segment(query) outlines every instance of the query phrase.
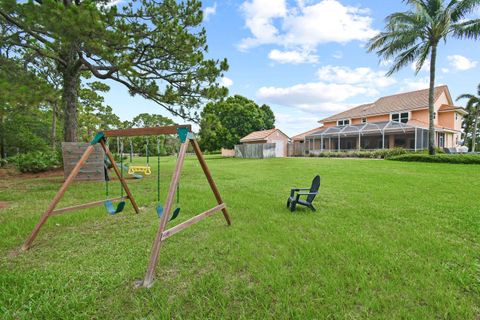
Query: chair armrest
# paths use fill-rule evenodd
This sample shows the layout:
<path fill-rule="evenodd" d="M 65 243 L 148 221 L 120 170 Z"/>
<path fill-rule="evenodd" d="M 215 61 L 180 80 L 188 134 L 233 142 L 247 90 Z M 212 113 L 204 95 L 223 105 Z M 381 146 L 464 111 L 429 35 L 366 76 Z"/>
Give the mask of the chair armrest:
<path fill-rule="evenodd" d="M 296 200 L 297 201 L 299 200 L 300 196 L 305 195 L 316 195 L 319 193 L 317 192 L 313 192 L 309 193 L 311 192 L 305 193 L 299 193 L 301 192 L 297 193 Z"/>
<path fill-rule="evenodd" d="M 308 190 L 311 188 L 296 188 L 295 187 L 291 188 L 291 190 L 290 197 L 294 197 L 295 192 L 297 192 L 303 190 Z"/>

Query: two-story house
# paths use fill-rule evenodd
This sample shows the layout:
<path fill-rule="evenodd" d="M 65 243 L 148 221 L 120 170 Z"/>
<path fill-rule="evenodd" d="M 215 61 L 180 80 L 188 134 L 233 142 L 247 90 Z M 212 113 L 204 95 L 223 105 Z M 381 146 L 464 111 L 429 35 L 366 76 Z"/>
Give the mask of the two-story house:
<path fill-rule="evenodd" d="M 428 129 L 429 125 L 428 98 L 429 89 L 410 92 L 397 94 L 380 98 L 372 103 L 361 105 L 336 114 L 319 121 L 322 126 L 293 137 L 294 149 L 306 152 L 336 151 L 345 150 L 363 150 L 382 149 L 398 147 L 415 150 L 428 149 Z M 435 142 L 437 147 L 456 147 L 460 141 L 462 120 L 466 112 L 463 108 L 454 105 L 447 86 L 440 86 L 435 88 L 434 97 L 434 110 Z"/>

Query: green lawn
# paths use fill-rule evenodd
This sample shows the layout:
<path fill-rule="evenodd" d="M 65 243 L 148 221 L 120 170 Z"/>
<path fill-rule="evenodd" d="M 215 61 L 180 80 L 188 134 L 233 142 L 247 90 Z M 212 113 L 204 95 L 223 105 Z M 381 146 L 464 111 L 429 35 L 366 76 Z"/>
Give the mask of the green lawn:
<path fill-rule="evenodd" d="M 144 276 L 158 222 L 155 212 L 156 173 L 143 180 L 129 180 L 132 191 L 143 209 L 137 216 L 128 204 L 124 213 L 109 217 L 101 207 L 66 214 L 49 220 L 29 252 L 17 254 L 19 248 L 60 185 L 62 177 L 38 179 L 0 179 L 0 201 L 9 201 L 11 206 L 0 211 L 0 316 L 7 319 L 70 319 L 74 318 L 97 319 L 143 318 L 160 319 L 182 318 L 309 319 L 480 319 L 480 166 L 416 163 L 370 160 L 300 158 L 257 160 L 222 159 L 209 156 L 208 163 L 233 219 L 233 225 L 227 228 L 221 212 L 168 239 L 161 252 L 155 285 L 150 289 L 133 289 L 133 281 Z M 181 190 L 181 216 L 170 225 L 184 220 L 216 204 L 198 163 L 193 157 L 188 157 L 182 177 Z M 316 199 L 317 213 L 303 210 L 293 215 L 284 207 L 290 186 L 306 186 L 317 172 L 322 176 L 321 195 Z M 61 205 L 92 201 L 103 197 L 104 186 L 100 183 L 79 183 L 70 189 Z M 162 191 L 164 200 L 174 162 L 174 158 L 162 158 Z"/>

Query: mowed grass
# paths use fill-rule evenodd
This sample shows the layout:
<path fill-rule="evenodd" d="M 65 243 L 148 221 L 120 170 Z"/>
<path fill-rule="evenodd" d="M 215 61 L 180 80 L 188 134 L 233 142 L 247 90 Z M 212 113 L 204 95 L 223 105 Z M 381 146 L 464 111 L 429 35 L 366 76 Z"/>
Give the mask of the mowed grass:
<path fill-rule="evenodd" d="M 0 315 L 7 319 L 125 319 L 220 318 L 273 319 L 480 319 L 480 166 L 470 165 L 429 164 L 371 160 L 298 158 L 255 160 L 225 159 L 210 156 L 207 161 L 232 217 L 233 225 L 228 228 L 220 212 L 168 239 L 162 249 L 157 269 L 155 285 L 150 289 L 133 289 L 133 281 L 144 276 L 159 219 L 155 215 L 156 172 L 143 180 L 129 180 L 132 191 L 143 211 L 136 215 L 130 205 L 117 216 L 108 216 L 102 207 L 69 213 L 51 218 L 42 230 L 30 252 L 17 252 L 62 182 L 62 177 L 35 179 L 4 179 L 0 181 L 0 201 L 9 201 L 11 206 L 0 211 Z M 194 157 L 188 157 L 182 175 L 180 195 L 181 215 L 170 227 L 216 205 L 215 201 L 199 165 Z M 314 203 L 319 210 L 315 213 L 301 209 L 293 215 L 284 207 L 291 186 L 307 186 L 316 173 L 322 176 L 321 192 Z M 102 199 L 105 189 L 103 183 L 77 183 L 69 190 L 61 204 L 66 205 Z M 164 202 L 175 158 L 162 158 L 162 200 Z M 118 185 L 112 183 L 111 190 L 118 191 Z"/>

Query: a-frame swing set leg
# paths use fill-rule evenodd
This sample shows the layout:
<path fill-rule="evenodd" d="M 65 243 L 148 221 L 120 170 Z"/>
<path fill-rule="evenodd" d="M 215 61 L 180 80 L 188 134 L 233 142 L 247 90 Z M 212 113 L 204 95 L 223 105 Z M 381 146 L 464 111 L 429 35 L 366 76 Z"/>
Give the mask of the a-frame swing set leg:
<path fill-rule="evenodd" d="M 73 182 L 80 170 L 85 164 L 94 149 L 94 144 L 90 144 L 85 151 L 80 159 L 70 173 L 54 197 L 27 239 L 21 248 L 24 251 L 28 250 L 42 227 L 54 211 L 57 205 L 69 187 Z M 139 213 L 139 209 L 131 193 L 125 180 L 121 175 L 120 171 L 115 162 L 113 156 L 108 148 L 105 144 L 104 140 L 100 139 L 100 143 L 107 156 L 110 160 L 113 166 L 114 170 L 132 205 L 136 213 Z"/>
<path fill-rule="evenodd" d="M 164 212 L 161 218 L 160 224 L 154 241 L 152 248 L 150 260 L 145 277 L 143 281 L 139 281 L 135 284 L 138 286 L 150 287 L 153 283 L 153 281 L 155 270 L 157 264 L 161 246 L 162 246 L 162 236 L 170 216 L 175 194 L 177 185 L 179 181 L 180 177 L 181 170 L 183 166 L 185 158 L 189 140 L 188 139 L 181 144 L 174 172 L 173 173 L 169 189 L 167 194 L 167 198 L 164 209 Z"/>
<path fill-rule="evenodd" d="M 147 128 L 142 128 L 111 130 L 98 133 L 86 150 L 54 197 L 27 239 L 21 249 L 28 250 L 42 227 L 51 215 L 57 215 L 66 212 L 84 208 L 89 208 L 101 204 L 103 201 L 97 201 L 65 208 L 54 210 L 71 184 L 92 153 L 96 143 L 100 143 L 108 158 L 112 164 L 115 172 L 133 207 L 136 213 L 139 213 L 139 209 L 125 180 L 122 176 L 113 156 L 105 143 L 105 137 L 171 134 L 178 133 L 182 142 L 172 179 L 167 196 L 165 207 L 155 239 L 152 248 L 151 257 L 144 280 L 137 282 L 137 286 L 149 287 L 152 285 L 160 251 L 163 241 L 178 232 L 210 216 L 219 211 L 222 211 L 227 224 L 231 226 L 231 219 L 228 213 L 226 205 L 221 197 L 216 185 L 211 175 L 202 153 L 196 140 L 192 133 L 190 125 L 182 125 L 178 126 L 171 126 Z M 170 217 L 172 207 L 177 186 L 179 182 L 181 172 L 190 140 L 192 141 L 193 148 L 204 173 L 217 201 L 218 205 L 183 222 L 167 230 L 165 230 Z"/>
<path fill-rule="evenodd" d="M 180 231 L 188 227 L 221 210 L 228 225 L 231 225 L 231 219 L 227 210 L 226 205 L 223 201 L 209 170 L 197 141 L 191 138 L 193 148 L 216 199 L 218 204 L 217 206 L 202 213 L 165 231 L 173 203 L 177 185 L 179 181 L 190 138 L 186 138 L 182 143 L 180 149 L 179 154 L 168 192 L 164 211 L 152 248 L 151 256 L 144 280 L 140 280 L 135 283 L 136 287 L 142 286 L 148 288 L 153 286 L 155 270 L 157 265 L 161 247 L 163 243 L 167 238 Z"/>

